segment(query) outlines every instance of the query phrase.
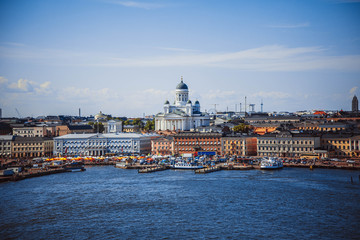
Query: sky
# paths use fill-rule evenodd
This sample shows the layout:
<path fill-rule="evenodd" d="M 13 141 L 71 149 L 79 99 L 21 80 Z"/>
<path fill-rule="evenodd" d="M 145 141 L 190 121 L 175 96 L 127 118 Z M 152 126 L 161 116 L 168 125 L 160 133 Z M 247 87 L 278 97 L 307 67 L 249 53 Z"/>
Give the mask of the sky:
<path fill-rule="evenodd" d="M 175 89 L 182 76 L 189 89 L 190 100 L 200 100 L 202 111 L 229 111 L 239 110 L 240 102 L 244 111 L 245 95 L 248 103 L 255 104 L 255 110 L 259 112 L 262 101 L 264 111 L 335 110 L 351 110 L 351 101 L 354 95 L 360 96 L 360 0 L 254 0 L 250 1 L 230 0 L 151 0 L 147 1 L 97 0 L 0 0 L 0 105 L 3 117 L 33 117 L 51 115 L 78 115 L 80 107 L 82 116 L 94 115 L 100 112 L 114 116 L 139 117 L 156 114 L 163 111 L 163 105 L 166 100 L 173 102 L 175 97 Z"/>

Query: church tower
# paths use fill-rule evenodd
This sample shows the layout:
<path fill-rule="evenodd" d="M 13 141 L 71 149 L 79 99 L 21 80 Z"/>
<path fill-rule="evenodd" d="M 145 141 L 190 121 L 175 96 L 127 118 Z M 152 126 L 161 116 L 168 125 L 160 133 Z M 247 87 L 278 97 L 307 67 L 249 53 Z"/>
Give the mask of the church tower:
<path fill-rule="evenodd" d="M 183 84 L 183 79 L 181 76 L 181 82 L 177 85 L 176 90 L 176 98 L 175 105 L 178 106 L 185 106 L 189 99 L 189 92 L 188 87 L 184 82 Z"/>
<path fill-rule="evenodd" d="M 358 107 L 358 100 L 355 94 L 352 100 L 352 112 L 358 112 L 359 108 Z"/>

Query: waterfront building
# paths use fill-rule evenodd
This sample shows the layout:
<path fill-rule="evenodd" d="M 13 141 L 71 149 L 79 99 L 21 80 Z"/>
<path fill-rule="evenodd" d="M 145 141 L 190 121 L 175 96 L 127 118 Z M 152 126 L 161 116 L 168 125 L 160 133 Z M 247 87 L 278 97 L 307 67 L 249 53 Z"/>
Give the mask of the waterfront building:
<path fill-rule="evenodd" d="M 189 99 L 189 92 L 188 87 L 181 78 L 181 82 L 177 85 L 176 90 L 175 97 L 175 101 L 173 105 L 167 100 L 164 105 L 164 112 L 160 113 L 155 116 L 155 130 L 158 131 L 171 130 L 171 131 L 175 130 L 188 131 L 196 128 L 200 126 L 210 126 L 210 118 L 208 114 L 200 112 L 200 104 L 197 99 L 194 104 Z"/>
<path fill-rule="evenodd" d="M 328 133 L 321 136 L 321 148 L 328 151 L 328 154 L 330 158 L 349 158 L 353 156 L 353 153 L 359 149 L 358 141 L 357 138 L 359 137 L 351 133 Z"/>
<path fill-rule="evenodd" d="M 30 137 L 14 136 L 14 138 L 12 142 L 12 149 L 11 156 L 14 158 L 23 158 L 44 157 L 48 157 L 52 156 L 53 150 L 53 140 L 52 138 L 44 137 Z"/>
<path fill-rule="evenodd" d="M 359 158 L 360 156 L 360 134 L 355 136 L 354 136 L 350 138 L 350 149 L 351 157 L 354 157 Z"/>
<path fill-rule="evenodd" d="M 151 140 L 151 145 L 152 151 L 151 151 L 153 155 L 160 155 L 164 156 L 169 155 L 173 155 L 174 153 L 174 144 L 173 137 L 171 136 L 163 136 L 165 137 L 160 137 L 156 139 Z"/>
<path fill-rule="evenodd" d="M 315 135 L 298 133 L 293 133 L 289 131 L 282 131 L 284 132 L 267 134 L 257 137 L 257 152 L 258 156 L 262 157 L 266 156 L 281 157 L 300 157 L 307 154 L 313 154 L 315 150 L 320 147 L 320 137 Z"/>
<path fill-rule="evenodd" d="M 178 155 L 187 154 L 198 154 L 221 155 L 221 138 L 222 134 L 218 133 L 203 133 L 189 132 L 186 132 L 173 135 L 174 143 L 174 154 Z"/>
<path fill-rule="evenodd" d="M 10 158 L 11 156 L 11 150 L 12 142 L 14 138 L 14 136 L 10 135 L 0 135 L 0 158 Z"/>
<path fill-rule="evenodd" d="M 257 139 L 256 137 L 248 136 L 225 136 L 227 137 L 222 137 L 221 142 L 222 155 L 227 155 L 246 156 L 256 156 L 257 154 Z"/>
<path fill-rule="evenodd" d="M 358 112 L 359 110 L 358 103 L 358 99 L 356 95 L 355 94 L 352 100 L 352 112 Z"/>
<path fill-rule="evenodd" d="M 151 152 L 151 140 L 158 137 L 158 135 L 154 134 L 121 133 L 109 133 L 105 134 L 95 133 L 90 134 L 70 134 L 54 138 L 54 155 L 62 154 L 60 155 L 79 156 L 77 155 L 86 156 L 99 156 L 108 155 L 131 154 L 147 154 Z"/>

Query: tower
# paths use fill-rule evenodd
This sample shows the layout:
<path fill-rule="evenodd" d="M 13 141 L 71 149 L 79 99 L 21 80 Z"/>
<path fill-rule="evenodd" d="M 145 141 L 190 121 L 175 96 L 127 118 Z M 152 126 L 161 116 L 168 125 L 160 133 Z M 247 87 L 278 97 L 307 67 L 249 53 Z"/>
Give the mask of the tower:
<path fill-rule="evenodd" d="M 175 105 L 178 106 L 185 106 L 189 99 L 189 93 L 188 86 L 184 83 L 183 82 L 183 77 L 181 77 L 181 82 L 177 85 L 176 90 L 176 98 Z"/>
<path fill-rule="evenodd" d="M 352 112 L 358 112 L 359 108 L 358 107 L 358 100 L 355 94 L 352 100 Z"/>

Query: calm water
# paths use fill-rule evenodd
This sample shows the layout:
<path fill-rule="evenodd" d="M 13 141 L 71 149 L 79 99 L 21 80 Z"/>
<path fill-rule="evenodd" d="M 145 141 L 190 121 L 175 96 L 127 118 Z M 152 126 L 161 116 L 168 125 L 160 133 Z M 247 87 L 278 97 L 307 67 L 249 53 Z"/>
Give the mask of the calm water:
<path fill-rule="evenodd" d="M 191 171 L 176 171 L 170 170 L 148 174 L 138 174 L 136 170 L 125 170 L 107 167 L 88 167 L 86 172 L 66 173 L 0 184 L 0 239 L 360 239 L 360 195 L 359 172 L 352 171 L 316 169 L 315 170 L 288 168 L 276 171 L 223 171 L 202 175 L 196 175 Z M 349 181 L 352 175 L 354 184 Z"/>

